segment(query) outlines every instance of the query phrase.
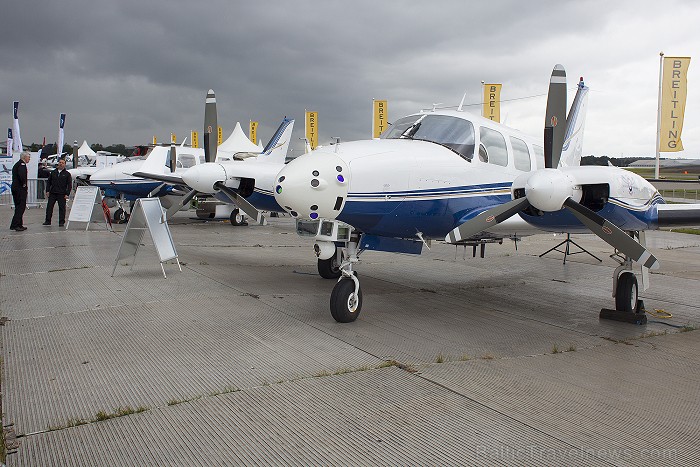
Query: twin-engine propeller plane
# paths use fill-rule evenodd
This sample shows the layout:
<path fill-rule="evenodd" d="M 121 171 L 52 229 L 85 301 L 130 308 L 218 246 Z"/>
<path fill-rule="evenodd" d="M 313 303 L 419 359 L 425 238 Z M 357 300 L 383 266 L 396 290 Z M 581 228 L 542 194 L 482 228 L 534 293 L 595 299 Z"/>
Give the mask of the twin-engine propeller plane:
<path fill-rule="evenodd" d="M 297 219 L 297 231 L 315 234 L 315 248 L 322 277 L 340 277 L 330 297 L 330 312 L 338 322 L 351 322 L 358 318 L 362 304 L 362 288 L 353 269 L 363 251 L 370 250 L 418 254 L 431 239 L 443 239 L 452 244 L 476 245 L 545 231 L 574 233 L 592 231 L 625 256 L 613 277 L 613 293 L 618 311 L 632 312 L 638 309 L 638 283 L 632 262 L 641 265 L 642 286 L 648 287 L 648 270 L 660 267 L 657 259 L 644 247 L 644 231 L 669 226 L 700 224 L 700 205 L 667 205 L 654 187 L 638 175 L 615 167 L 579 166 L 588 89 L 581 80 L 567 118 L 566 111 L 566 76 L 562 65 L 557 65 L 552 72 L 546 113 L 544 139 L 530 137 L 506 126 L 461 111 L 439 110 L 411 115 L 395 122 L 379 139 L 344 143 L 315 150 L 293 160 L 278 174 L 275 189 L 276 202 Z"/>
<path fill-rule="evenodd" d="M 234 203 L 249 217 L 257 223 L 264 223 L 261 211 L 284 212 L 275 199 L 273 193 L 277 174 L 284 165 L 292 135 L 294 120 L 285 117 L 265 148 L 257 152 L 241 151 L 235 152 L 225 160 L 218 158 L 216 162 L 208 162 L 195 165 L 180 173 L 163 173 L 162 171 L 142 170 L 133 174 L 138 177 L 148 178 L 177 186 L 189 187 L 192 196 L 196 193 L 210 195 L 226 203 Z M 238 222 L 234 217 L 239 209 L 235 209 L 231 216 L 231 223 Z"/>

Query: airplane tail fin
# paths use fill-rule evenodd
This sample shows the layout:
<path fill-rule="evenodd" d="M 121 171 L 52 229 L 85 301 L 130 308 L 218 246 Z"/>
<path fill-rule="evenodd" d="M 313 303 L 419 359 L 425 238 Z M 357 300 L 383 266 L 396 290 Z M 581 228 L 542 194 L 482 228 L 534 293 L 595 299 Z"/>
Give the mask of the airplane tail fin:
<path fill-rule="evenodd" d="M 564 167 L 579 166 L 581 162 L 583 137 L 587 108 L 589 88 L 585 86 L 582 77 L 577 87 L 577 92 L 566 120 L 566 130 L 562 153 L 559 163 L 559 167 Z"/>
<path fill-rule="evenodd" d="M 258 159 L 274 163 L 284 164 L 286 158 L 290 143 L 294 124 L 294 120 L 285 118 L 282 121 L 279 127 L 265 147 Z"/>
<path fill-rule="evenodd" d="M 155 146 L 151 150 L 146 159 L 139 169 L 140 172 L 158 174 L 162 174 L 166 172 L 166 168 L 169 167 L 169 157 L 170 147 Z"/>

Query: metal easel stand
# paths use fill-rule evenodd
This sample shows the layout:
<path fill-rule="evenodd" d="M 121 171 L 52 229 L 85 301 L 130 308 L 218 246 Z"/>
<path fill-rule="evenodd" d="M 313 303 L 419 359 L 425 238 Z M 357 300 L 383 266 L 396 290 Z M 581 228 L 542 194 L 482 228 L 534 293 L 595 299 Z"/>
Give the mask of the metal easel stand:
<path fill-rule="evenodd" d="M 582 253 L 586 253 L 600 262 L 602 262 L 602 260 L 590 252 L 579 245 L 574 241 L 570 239 L 571 234 L 567 233 L 566 239 L 561 242 L 552 248 L 543 253 L 538 256 L 542 257 L 553 251 L 556 251 L 564 254 L 563 264 L 566 264 L 566 260 L 568 255 L 572 255 Z M 579 251 L 570 251 L 570 245 L 573 245 L 579 249 Z M 558 248 L 565 246 L 565 248 L 563 251 Z"/>

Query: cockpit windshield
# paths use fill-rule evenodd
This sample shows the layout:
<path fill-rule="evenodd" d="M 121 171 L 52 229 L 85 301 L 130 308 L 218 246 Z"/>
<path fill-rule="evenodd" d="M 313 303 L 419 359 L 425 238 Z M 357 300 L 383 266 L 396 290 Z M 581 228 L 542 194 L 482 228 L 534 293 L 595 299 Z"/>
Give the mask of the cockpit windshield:
<path fill-rule="evenodd" d="M 473 158 L 475 143 L 474 128 L 470 121 L 455 117 L 442 115 L 414 115 L 397 120 L 389 130 L 382 134 L 381 139 L 395 139 L 406 138 L 432 142 L 446 147 L 457 153 L 462 157 L 468 160 Z"/>

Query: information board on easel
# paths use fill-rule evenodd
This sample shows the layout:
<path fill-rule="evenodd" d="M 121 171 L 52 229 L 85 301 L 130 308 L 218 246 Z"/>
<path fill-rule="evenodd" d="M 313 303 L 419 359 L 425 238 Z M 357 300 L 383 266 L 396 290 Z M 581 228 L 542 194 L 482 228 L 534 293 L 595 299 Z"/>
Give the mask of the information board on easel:
<path fill-rule="evenodd" d="M 130 270 L 133 270 L 134 263 L 145 232 L 149 231 L 159 258 L 161 267 L 164 277 L 166 277 L 163 263 L 170 260 L 175 259 L 180 270 L 181 268 L 163 208 L 158 198 L 138 198 L 134 204 L 117 256 L 112 273 L 113 276 L 119 261 L 131 258 L 132 262 Z"/>
<path fill-rule="evenodd" d="M 105 224 L 105 228 L 109 230 L 111 226 L 109 215 L 105 213 L 102 202 L 102 196 L 98 187 L 94 186 L 81 186 L 76 189 L 75 195 L 71 206 L 66 227 L 67 230 L 72 222 L 82 222 L 86 223 L 85 231 L 88 229 L 92 221 L 98 221 L 102 220 Z"/>

